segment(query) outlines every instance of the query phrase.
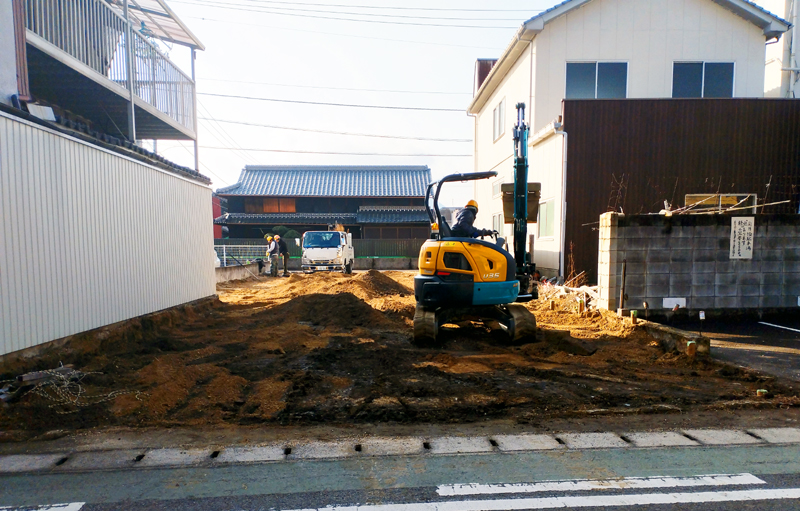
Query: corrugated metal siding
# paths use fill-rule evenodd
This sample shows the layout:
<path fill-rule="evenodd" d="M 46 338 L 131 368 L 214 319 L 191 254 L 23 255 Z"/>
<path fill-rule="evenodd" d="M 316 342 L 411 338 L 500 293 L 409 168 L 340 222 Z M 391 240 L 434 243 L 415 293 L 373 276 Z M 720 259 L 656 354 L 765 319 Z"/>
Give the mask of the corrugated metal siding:
<path fill-rule="evenodd" d="M 4 114 L 0 112 L 0 234 L 0 355 L 215 294 L 210 188 Z"/>
<path fill-rule="evenodd" d="M 566 250 L 574 242 L 575 267 L 578 271 L 586 270 L 593 282 L 596 278 L 598 246 L 597 222 L 600 214 L 620 206 L 624 212 L 635 214 L 659 212 L 664 206 L 663 200 L 682 207 L 686 193 L 757 193 L 761 203 L 771 178 L 767 202 L 791 200 L 789 204 L 766 208 L 765 213 L 797 213 L 800 188 L 800 101 L 776 99 L 666 100 L 565 100 L 563 106 L 563 125 L 569 136 L 568 144 Z M 617 182 L 624 177 L 624 191 L 620 194 Z"/>

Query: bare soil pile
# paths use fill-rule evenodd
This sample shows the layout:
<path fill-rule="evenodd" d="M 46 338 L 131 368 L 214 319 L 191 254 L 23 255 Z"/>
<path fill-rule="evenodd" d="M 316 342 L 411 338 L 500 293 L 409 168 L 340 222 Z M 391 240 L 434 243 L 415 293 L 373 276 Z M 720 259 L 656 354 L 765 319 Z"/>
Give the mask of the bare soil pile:
<path fill-rule="evenodd" d="M 541 333 L 529 345 L 507 347 L 504 337 L 478 323 L 452 325 L 444 329 L 441 347 L 424 349 L 412 346 L 413 273 L 371 271 L 352 275 L 322 273 L 228 283 L 218 287 L 219 299 L 202 306 L 188 306 L 129 322 L 125 328 L 84 335 L 39 357 L 0 365 L 0 381 L 29 371 L 54 368 L 61 362 L 89 374 L 80 382 L 82 395 L 110 397 L 86 406 L 55 402 L 31 391 L 0 410 L 0 429 L 36 432 L 110 425 L 147 426 L 254 424 L 366 423 L 384 421 L 403 423 L 464 423 L 491 418 L 534 424 L 546 418 L 629 413 L 660 413 L 727 406 L 749 406 L 757 389 L 768 388 L 772 396 L 763 404 L 792 406 L 798 402 L 795 384 L 714 362 L 662 351 L 660 342 L 606 311 L 577 314 L 572 303 L 562 299 L 552 311 L 547 303 L 528 303 L 537 318 Z M 575 350 L 576 342 L 591 349 Z"/>

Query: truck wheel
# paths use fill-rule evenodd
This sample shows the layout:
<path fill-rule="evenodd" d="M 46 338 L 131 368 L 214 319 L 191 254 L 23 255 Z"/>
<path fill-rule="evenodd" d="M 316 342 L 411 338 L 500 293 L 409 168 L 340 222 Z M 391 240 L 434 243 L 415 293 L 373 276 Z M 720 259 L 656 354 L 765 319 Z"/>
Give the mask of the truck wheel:
<path fill-rule="evenodd" d="M 345 266 L 345 270 L 344 273 L 347 274 L 352 274 L 352 262 L 348 262 Z"/>

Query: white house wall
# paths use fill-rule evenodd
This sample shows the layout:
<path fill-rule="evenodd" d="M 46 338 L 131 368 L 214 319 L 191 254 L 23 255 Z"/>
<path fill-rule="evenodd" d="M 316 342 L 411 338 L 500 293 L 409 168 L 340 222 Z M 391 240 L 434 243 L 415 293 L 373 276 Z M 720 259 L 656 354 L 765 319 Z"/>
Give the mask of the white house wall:
<path fill-rule="evenodd" d="M 628 63 L 628 98 L 669 98 L 672 94 L 672 68 L 675 61 L 715 61 L 734 62 L 734 97 L 763 97 L 765 76 L 765 39 L 761 29 L 709 0 L 594 0 L 548 23 L 518 59 L 476 116 L 475 123 L 476 150 L 475 171 L 497 170 L 504 182 L 512 182 L 513 162 L 512 126 L 515 120 L 514 104 L 526 101 L 532 135 L 559 117 L 566 88 L 566 63 L 574 61 L 623 61 Z M 542 146 L 531 151 L 532 167 L 534 158 L 540 159 L 529 180 L 542 182 L 542 199 L 561 196 L 561 159 L 559 151 L 549 146 L 562 142 L 550 139 Z M 482 181 L 475 184 L 475 196 L 481 206 L 477 225 L 490 228 L 492 215 L 503 211 L 499 197 L 492 197 L 492 185 Z M 493 110 L 502 98 L 506 98 L 506 133 L 493 142 Z M 553 253 L 558 251 L 559 235 L 553 241 L 536 243 L 535 256 L 545 268 L 553 264 Z M 510 239 L 510 226 L 506 225 L 505 236 Z M 531 225 L 528 232 L 535 232 L 536 226 Z"/>
<path fill-rule="evenodd" d="M 475 120 L 476 131 L 475 136 L 479 143 L 475 158 L 475 171 L 495 170 L 499 175 L 494 179 L 476 181 L 474 193 L 480 207 L 479 213 L 475 226 L 481 228 L 492 228 L 492 215 L 502 214 L 502 204 L 499 197 L 492 197 L 492 185 L 498 181 L 508 183 L 513 182 L 513 154 L 514 150 L 513 127 L 516 122 L 516 104 L 522 102 L 526 104 L 526 118 L 529 119 L 530 109 L 531 73 L 532 69 L 530 52 L 526 51 L 517 61 Z M 493 111 L 505 97 L 505 133 L 496 140 L 493 140 Z M 510 225 L 506 225 L 504 231 L 511 244 Z"/>
<path fill-rule="evenodd" d="M 216 294 L 213 261 L 213 235 L 210 188 L 34 124 L 0 113 L 0 300 L 0 355 Z"/>
<path fill-rule="evenodd" d="M 628 98 L 669 98 L 672 94 L 672 68 L 675 61 L 734 62 L 734 97 L 764 97 L 764 77 L 765 39 L 761 29 L 709 0 L 594 0 L 549 23 L 536 38 L 537 69 L 535 86 L 536 104 L 533 126 L 534 132 L 561 114 L 561 104 L 566 88 L 566 61 L 628 61 Z"/>

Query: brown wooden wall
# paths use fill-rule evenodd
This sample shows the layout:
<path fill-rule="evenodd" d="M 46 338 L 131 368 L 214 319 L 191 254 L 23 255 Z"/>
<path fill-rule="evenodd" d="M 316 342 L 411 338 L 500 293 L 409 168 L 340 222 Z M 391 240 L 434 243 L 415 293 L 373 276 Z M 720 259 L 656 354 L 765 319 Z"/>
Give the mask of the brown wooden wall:
<path fill-rule="evenodd" d="M 645 99 L 641 100 L 564 100 L 563 105 L 563 126 L 568 135 L 566 250 L 574 242 L 573 254 L 577 271 L 586 270 L 591 282 L 596 282 L 598 242 L 597 222 L 601 213 L 614 210 L 635 214 L 658 213 L 667 199 L 674 207 L 683 206 L 685 193 L 756 193 L 760 203 L 790 200 L 788 204 L 763 208 L 763 213 L 797 213 L 800 199 L 800 100 L 777 99 Z"/>

